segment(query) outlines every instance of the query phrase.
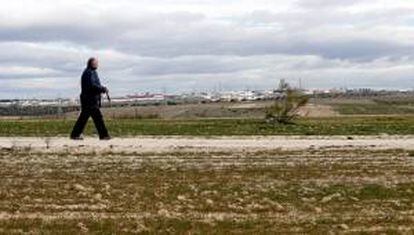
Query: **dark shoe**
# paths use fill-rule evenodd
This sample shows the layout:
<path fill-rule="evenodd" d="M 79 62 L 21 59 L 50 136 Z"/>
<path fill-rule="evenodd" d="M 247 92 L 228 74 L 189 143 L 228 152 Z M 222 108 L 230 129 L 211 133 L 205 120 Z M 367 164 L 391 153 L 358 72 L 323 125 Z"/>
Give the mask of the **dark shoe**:
<path fill-rule="evenodd" d="M 109 140 L 113 139 L 109 136 L 105 136 L 107 137 L 101 137 L 100 140 Z"/>
<path fill-rule="evenodd" d="M 81 136 L 77 137 L 70 137 L 70 139 L 75 140 L 83 140 L 85 139 Z"/>

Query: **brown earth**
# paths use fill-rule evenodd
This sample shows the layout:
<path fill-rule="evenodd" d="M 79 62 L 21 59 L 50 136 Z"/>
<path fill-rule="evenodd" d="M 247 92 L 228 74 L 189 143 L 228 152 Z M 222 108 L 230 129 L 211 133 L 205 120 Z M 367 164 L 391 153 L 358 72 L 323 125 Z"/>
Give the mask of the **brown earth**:
<path fill-rule="evenodd" d="M 175 137 L 147 137 L 115 140 L 103 142 L 92 139 L 78 142 L 65 139 L 17 138 L 0 138 L 0 234 L 50 234 L 107 233 L 124 234 L 147 233 L 195 233 L 210 234 L 247 233 L 251 234 L 266 233 L 361 234 L 412 234 L 414 230 L 414 136 L 344 137 L 246 137 L 201 138 Z"/>

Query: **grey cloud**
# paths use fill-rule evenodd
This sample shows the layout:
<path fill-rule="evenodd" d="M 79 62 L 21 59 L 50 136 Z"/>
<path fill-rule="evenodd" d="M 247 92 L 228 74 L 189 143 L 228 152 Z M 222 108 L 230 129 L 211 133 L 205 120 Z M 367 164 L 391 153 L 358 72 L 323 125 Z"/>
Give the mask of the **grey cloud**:
<path fill-rule="evenodd" d="M 0 68 L 4 68 L 0 74 L 1 97 L 9 96 L 13 90 L 16 94 L 35 93 L 42 89 L 42 83 L 35 79 L 41 78 L 51 83 L 44 84 L 45 94 L 65 94 L 77 97 L 79 77 L 88 56 L 99 56 L 102 65 L 100 73 L 115 93 L 120 95 L 141 90 L 156 90 L 164 86 L 172 90 L 213 88 L 218 82 L 229 89 L 249 86 L 263 88 L 271 86 L 281 77 L 307 77 L 311 85 L 323 87 L 341 85 L 334 77 L 350 77 L 349 82 L 354 85 L 391 86 L 398 85 L 404 87 L 414 86 L 409 69 L 401 69 L 401 65 L 407 66 L 414 62 L 413 51 L 412 16 L 414 12 L 414 4 L 410 6 L 407 2 L 394 1 L 389 8 L 372 7 L 373 1 L 364 0 L 340 1 L 315 0 L 287 1 L 243 0 L 219 1 L 171 0 L 160 2 L 123 0 L 118 2 L 109 0 L 101 4 L 87 3 L 88 8 L 80 7 L 80 1 L 76 1 L 67 9 L 56 3 L 57 9 L 51 11 L 43 7 L 26 12 L 14 9 L 9 17 L 2 13 L 0 25 Z M 21 72 L 11 71 L 12 66 L 22 68 Z M 377 0 L 383 3 L 388 0 Z"/>
<path fill-rule="evenodd" d="M 283 29 L 276 27 L 265 30 L 257 29 L 235 23 L 229 24 L 219 23 L 207 20 L 205 15 L 181 12 L 165 14 L 148 14 L 133 21 L 129 21 L 127 19 L 116 20 L 101 24 L 94 23 L 89 25 L 87 19 L 85 24 L 71 25 L 61 24 L 11 28 L 0 28 L 0 40 L 7 41 L 49 42 L 58 41 L 64 41 L 87 46 L 94 49 L 115 49 L 125 53 L 150 57 L 173 57 L 191 55 L 233 55 L 244 56 L 274 54 L 317 54 L 328 58 L 359 59 L 367 59 L 381 57 L 388 53 L 393 53 L 389 56 L 405 56 L 411 52 L 411 45 L 407 45 L 393 41 L 392 38 L 381 38 L 358 36 L 356 32 L 346 29 L 344 37 L 336 41 L 332 41 L 323 33 L 330 34 L 336 32 L 324 32 L 320 25 L 315 25 L 321 18 L 313 14 L 303 15 L 282 15 L 264 11 L 252 13 L 249 19 L 258 20 L 264 23 L 278 22 Z M 324 22 L 346 22 L 346 16 L 333 18 L 327 18 Z M 312 25 L 306 25 L 304 21 L 308 21 Z M 335 13 L 331 13 L 329 17 L 334 17 Z M 107 21 L 113 18 L 112 14 Z M 356 17 L 347 17 L 353 19 Z"/>

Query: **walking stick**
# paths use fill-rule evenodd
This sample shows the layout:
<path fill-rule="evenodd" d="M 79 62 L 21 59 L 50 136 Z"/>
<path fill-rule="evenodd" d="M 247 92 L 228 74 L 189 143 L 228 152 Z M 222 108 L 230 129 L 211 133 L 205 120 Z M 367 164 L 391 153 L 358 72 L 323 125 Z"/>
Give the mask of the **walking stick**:
<path fill-rule="evenodd" d="M 106 96 L 108 100 L 110 107 L 112 107 L 111 100 L 109 93 L 110 92 L 106 92 Z"/>

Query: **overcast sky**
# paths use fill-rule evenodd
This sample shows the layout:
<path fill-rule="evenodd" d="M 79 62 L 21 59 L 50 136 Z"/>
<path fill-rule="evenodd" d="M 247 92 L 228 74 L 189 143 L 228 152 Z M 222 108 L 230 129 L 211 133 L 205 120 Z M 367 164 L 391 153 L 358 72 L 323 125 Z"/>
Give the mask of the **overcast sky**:
<path fill-rule="evenodd" d="M 80 76 L 88 57 L 97 56 L 102 64 L 99 73 L 101 79 L 115 95 L 120 95 L 148 91 L 165 91 L 170 92 L 245 89 L 267 89 L 276 86 L 279 79 L 284 78 L 296 86 L 300 77 L 305 88 L 360 87 L 399 89 L 414 89 L 414 0 L 156 0 L 16 0 L 10 1 L 0 0 L 0 98 L 64 97 L 77 98 L 80 91 Z"/>

